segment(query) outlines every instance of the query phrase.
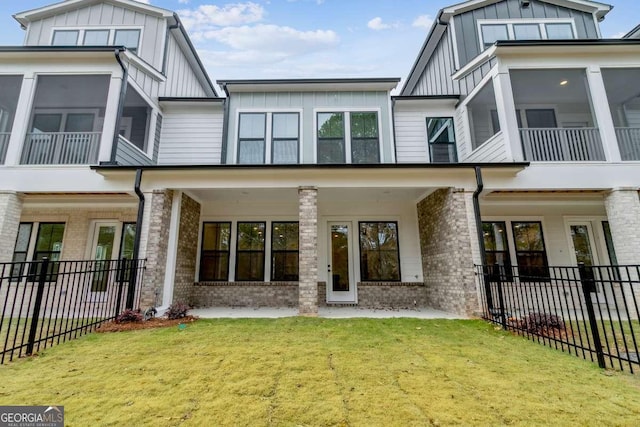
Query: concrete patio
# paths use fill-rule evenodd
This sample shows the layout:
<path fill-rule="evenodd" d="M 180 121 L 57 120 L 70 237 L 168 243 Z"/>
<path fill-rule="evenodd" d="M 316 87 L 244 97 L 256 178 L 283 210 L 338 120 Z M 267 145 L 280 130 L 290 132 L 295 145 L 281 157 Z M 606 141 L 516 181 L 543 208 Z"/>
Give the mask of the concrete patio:
<path fill-rule="evenodd" d="M 318 317 L 327 318 L 409 318 L 432 319 L 464 319 L 465 317 L 430 308 L 410 309 L 372 309 L 352 307 L 320 307 Z M 190 310 L 189 314 L 202 318 L 276 318 L 298 316 L 298 308 L 274 308 L 266 307 L 260 308 L 234 307 L 210 307 Z"/>

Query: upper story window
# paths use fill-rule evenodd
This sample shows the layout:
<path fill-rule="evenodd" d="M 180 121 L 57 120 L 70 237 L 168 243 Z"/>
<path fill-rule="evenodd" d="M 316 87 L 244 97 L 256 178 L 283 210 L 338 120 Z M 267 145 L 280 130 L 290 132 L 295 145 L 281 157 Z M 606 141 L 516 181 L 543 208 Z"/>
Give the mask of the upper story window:
<path fill-rule="evenodd" d="M 457 161 L 456 150 L 456 144 L 453 118 L 449 117 L 438 117 L 430 118 L 426 118 L 427 134 L 431 162 L 436 163 L 454 163 Z"/>
<path fill-rule="evenodd" d="M 298 112 L 281 112 L 265 113 L 244 112 L 239 114 L 238 135 L 238 153 L 237 160 L 239 164 L 262 164 L 266 163 L 279 164 L 295 164 L 299 162 L 300 116 Z"/>
<path fill-rule="evenodd" d="M 367 111 L 363 112 L 317 112 L 317 162 L 322 164 L 343 163 L 351 163 L 368 164 L 380 162 L 380 145 L 378 115 L 377 111 Z"/>
<path fill-rule="evenodd" d="M 78 45 L 91 46 L 105 46 L 109 45 L 124 46 L 132 52 L 137 53 L 139 46 L 141 30 L 128 28 L 118 29 L 99 28 L 95 29 L 89 29 L 80 28 L 76 29 L 53 30 L 52 45 L 57 46 L 74 46 Z"/>
<path fill-rule="evenodd" d="M 574 20 L 541 20 L 537 21 L 523 20 L 478 20 L 481 46 L 485 49 L 492 45 L 497 41 L 502 40 L 536 40 L 547 39 L 551 40 L 564 39 L 575 39 Z"/>

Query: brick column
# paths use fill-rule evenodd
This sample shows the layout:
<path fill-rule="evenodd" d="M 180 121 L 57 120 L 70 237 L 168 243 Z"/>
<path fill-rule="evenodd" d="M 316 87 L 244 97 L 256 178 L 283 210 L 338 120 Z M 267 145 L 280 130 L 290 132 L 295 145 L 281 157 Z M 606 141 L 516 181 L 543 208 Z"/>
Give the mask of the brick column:
<path fill-rule="evenodd" d="M 299 187 L 298 191 L 299 199 L 299 315 L 308 316 L 317 316 L 318 310 L 318 287 L 317 283 L 318 277 L 318 245 L 317 208 L 317 187 Z"/>
<path fill-rule="evenodd" d="M 177 248 L 176 261 L 175 265 L 176 269 L 172 301 L 192 304 L 191 299 L 191 291 L 193 287 L 195 277 L 198 246 L 200 215 L 201 207 L 199 203 L 187 195 L 182 193 Z"/>
<path fill-rule="evenodd" d="M 470 216 L 468 212 L 469 194 L 460 189 L 447 188 L 437 190 L 418 203 L 417 207 L 420 243 L 424 278 L 427 289 L 427 303 L 435 308 L 462 315 L 473 315 L 478 309 L 478 303 L 474 270 L 474 252 L 480 253 L 472 249 L 472 243 L 476 243 L 478 239 L 472 239 L 471 232 L 475 230 L 475 226 L 470 226 Z"/>
<path fill-rule="evenodd" d="M 146 256 L 147 260 L 145 273 L 140 296 L 140 308 L 144 310 L 149 307 L 159 305 L 162 301 L 162 293 L 164 282 L 170 226 L 173 192 L 172 190 L 154 190 L 151 199 L 151 205 L 148 228 L 146 247 Z M 156 291 L 158 294 L 156 303 Z"/>
<path fill-rule="evenodd" d="M 613 243 L 618 264 L 623 265 L 640 265 L 640 199 L 637 189 L 614 189 L 605 196 L 605 206 L 611 231 Z"/>
<path fill-rule="evenodd" d="M 22 199 L 16 192 L 0 192 L 0 262 L 11 262 L 13 257 L 13 253 L 17 236 L 22 210 Z"/>

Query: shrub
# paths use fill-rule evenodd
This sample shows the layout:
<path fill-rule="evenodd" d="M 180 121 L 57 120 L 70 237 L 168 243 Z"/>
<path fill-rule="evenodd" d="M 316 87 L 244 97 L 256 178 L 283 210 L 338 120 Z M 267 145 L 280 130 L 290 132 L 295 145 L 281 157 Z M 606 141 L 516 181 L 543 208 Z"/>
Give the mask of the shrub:
<path fill-rule="evenodd" d="M 187 311 L 191 308 L 188 305 L 180 302 L 176 302 L 169 306 L 165 314 L 168 319 L 176 319 L 183 318 L 187 315 Z"/>
<path fill-rule="evenodd" d="M 523 328 L 532 333 L 544 335 L 555 335 L 555 331 L 565 331 L 565 324 L 563 318 L 560 316 L 544 313 L 531 313 L 522 319 Z"/>
<path fill-rule="evenodd" d="M 115 320 L 116 323 L 126 323 L 139 322 L 143 321 L 143 317 L 139 310 L 135 310 L 127 309 L 117 316 Z"/>

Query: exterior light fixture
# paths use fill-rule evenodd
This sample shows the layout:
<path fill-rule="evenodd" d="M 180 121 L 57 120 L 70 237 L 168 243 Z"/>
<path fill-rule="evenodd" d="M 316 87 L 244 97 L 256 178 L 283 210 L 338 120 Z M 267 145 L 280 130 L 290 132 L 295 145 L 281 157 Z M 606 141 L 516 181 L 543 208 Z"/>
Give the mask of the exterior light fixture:
<path fill-rule="evenodd" d="M 560 86 L 564 86 L 568 84 L 568 80 L 563 80 L 560 82 Z"/>

